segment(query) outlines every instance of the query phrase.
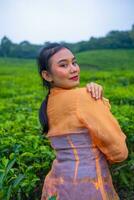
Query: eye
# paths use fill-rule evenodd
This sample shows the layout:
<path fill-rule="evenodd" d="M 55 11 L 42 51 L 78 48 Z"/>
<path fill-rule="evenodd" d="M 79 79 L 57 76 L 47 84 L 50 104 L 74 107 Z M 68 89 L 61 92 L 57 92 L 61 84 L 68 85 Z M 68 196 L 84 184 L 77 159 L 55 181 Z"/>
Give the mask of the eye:
<path fill-rule="evenodd" d="M 77 61 L 73 61 L 72 65 L 73 63 L 73 65 L 77 65 Z"/>
<path fill-rule="evenodd" d="M 60 64 L 60 67 L 67 67 L 69 65 L 65 64 Z"/>

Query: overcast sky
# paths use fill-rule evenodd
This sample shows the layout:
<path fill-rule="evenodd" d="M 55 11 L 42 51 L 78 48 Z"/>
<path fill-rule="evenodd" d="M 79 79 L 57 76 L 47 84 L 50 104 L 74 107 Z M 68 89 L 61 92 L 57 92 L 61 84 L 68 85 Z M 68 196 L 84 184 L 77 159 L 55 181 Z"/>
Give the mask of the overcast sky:
<path fill-rule="evenodd" d="M 77 42 L 83 40 L 88 40 L 92 36 L 96 37 L 105 36 L 109 31 L 114 30 L 130 30 L 132 25 L 134 22 L 134 0 L 0 0 L 0 39 L 5 35 L 14 42 L 18 43 L 22 41 L 27 40 L 32 43 L 38 44 L 42 44 L 47 41 L 54 42 L 54 41 L 58 42 L 62 41 L 71 42 Z"/>

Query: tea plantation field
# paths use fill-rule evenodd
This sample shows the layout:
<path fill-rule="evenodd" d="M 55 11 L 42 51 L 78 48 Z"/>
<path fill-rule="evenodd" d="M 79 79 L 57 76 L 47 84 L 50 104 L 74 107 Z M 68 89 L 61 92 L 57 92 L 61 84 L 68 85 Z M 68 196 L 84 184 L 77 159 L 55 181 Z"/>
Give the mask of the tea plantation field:
<path fill-rule="evenodd" d="M 38 110 L 43 99 L 44 99 L 46 92 L 43 88 L 38 72 L 36 61 L 34 60 L 12 59 L 10 58 L 0 59 L 0 200 L 40 200 L 42 186 L 45 177 L 51 168 L 51 164 L 55 157 L 55 151 L 51 148 L 49 140 L 45 138 L 45 136 L 41 134 L 41 129 L 38 118 Z M 129 150 L 129 155 L 127 160 L 119 164 L 115 164 L 110 167 L 115 187 L 119 195 L 121 200 L 134 200 L 134 50 L 98 50 L 100 51 L 83 52 L 75 55 L 81 68 L 81 82 L 80 86 L 84 86 L 89 82 L 93 81 L 102 85 L 104 90 L 104 96 L 109 99 L 111 106 L 111 111 L 118 120 L 124 133 L 127 135 L 127 143 Z"/>

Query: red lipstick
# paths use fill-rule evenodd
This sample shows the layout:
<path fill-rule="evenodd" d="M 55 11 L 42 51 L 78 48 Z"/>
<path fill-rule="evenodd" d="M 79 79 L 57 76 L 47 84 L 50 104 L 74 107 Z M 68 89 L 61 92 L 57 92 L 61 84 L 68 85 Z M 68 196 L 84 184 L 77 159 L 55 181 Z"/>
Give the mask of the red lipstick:
<path fill-rule="evenodd" d="M 70 80 L 78 81 L 76 80 L 78 80 L 78 76 L 73 76 L 75 77 L 71 77 Z"/>

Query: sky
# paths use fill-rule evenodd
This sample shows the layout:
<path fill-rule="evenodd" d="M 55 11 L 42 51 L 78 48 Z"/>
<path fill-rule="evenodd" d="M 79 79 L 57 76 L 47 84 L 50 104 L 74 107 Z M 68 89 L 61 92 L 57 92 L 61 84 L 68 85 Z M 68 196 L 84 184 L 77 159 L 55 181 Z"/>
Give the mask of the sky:
<path fill-rule="evenodd" d="M 134 21 L 134 0 L 0 0 L 0 41 L 3 36 L 7 36 L 11 41 L 15 43 L 19 43 L 26 40 L 34 44 L 43 44 L 48 41 L 53 42 L 62 42 L 60 41 L 70 42 L 74 43 L 80 41 L 86 41 L 92 37 L 102 37 L 106 35 L 109 31 L 114 30 L 130 30 Z"/>

